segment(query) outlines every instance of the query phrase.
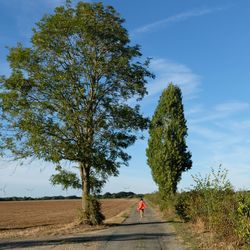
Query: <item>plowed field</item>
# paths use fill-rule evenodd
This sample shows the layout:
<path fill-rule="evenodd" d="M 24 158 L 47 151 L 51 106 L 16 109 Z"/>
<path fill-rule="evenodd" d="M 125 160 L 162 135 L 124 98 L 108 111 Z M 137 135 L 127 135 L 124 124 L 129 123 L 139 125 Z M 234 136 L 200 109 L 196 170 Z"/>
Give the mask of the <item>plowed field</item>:
<path fill-rule="evenodd" d="M 12 237 L 25 235 L 28 236 L 32 233 L 36 232 L 46 231 L 54 229 L 65 228 L 65 226 L 69 229 L 74 221 L 76 221 L 78 210 L 81 206 L 81 200 L 50 200 L 48 201 L 22 201 L 0 202 L 0 238 L 6 238 L 6 236 Z M 106 218 L 109 219 L 116 216 L 133 205 L 136 201 L 133 199 L 104 199 L 106 200 L 101 200 L 102 210 Z"/>

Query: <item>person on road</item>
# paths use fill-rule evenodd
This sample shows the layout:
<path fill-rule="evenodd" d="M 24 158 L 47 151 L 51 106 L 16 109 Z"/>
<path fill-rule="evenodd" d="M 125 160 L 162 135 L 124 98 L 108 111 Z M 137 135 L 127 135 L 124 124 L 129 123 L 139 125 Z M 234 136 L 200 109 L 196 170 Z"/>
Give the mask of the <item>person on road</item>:
<path fill-rule="evenodd" d="M 140 216 L 142 219 L 144 216 L 144 210 L 146 206 L 145 203 L 142 198 L 141 199 L 138 204 L 137 209 L 138 212 L 139 210 Z"/>

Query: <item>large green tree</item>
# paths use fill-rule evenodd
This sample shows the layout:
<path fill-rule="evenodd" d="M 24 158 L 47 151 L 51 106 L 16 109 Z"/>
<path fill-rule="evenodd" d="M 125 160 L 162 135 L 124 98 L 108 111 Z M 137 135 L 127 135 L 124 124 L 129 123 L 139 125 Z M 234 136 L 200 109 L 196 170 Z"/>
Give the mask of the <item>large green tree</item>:
<path fill-rule="evenodd" d="M 66 6 L 57 7 L 53 14 L 44 16 L 36 25 L 34 29 L 30 47 L 25 47 L 21 44 L 9 49 L 8 59 L 12 72 L 10 76 L 2 76 L 1 81 L 0 99 L 2 123 L 1 138 L 1 144 L 2 152 L 15 157 L 15 159 L 36 158 L 55 163 L 59 172 L 51 178 L 54 184 L 62 183 L 66 187 L 71 186 L 82 189 L 83 220 L 87 223 L 100 223 L 101 220 L 94 221 L 92 214 L 91 193 L 98 191 L 109 176 L 118 174 L 118 170 L 121 165 L 127 165 L 130 157 L 124 150 L 134 143 L 142 130 L 146 129 L 148 125 L 148 119 L 141 115 L 139 104 L 129 105 L 141 100 L 146 93 L 145 85 L 148 77 L 153 77 L 148 70 L 148 60 L 140 61 L 141 53 L 138 45 L 131 46 L 127 31 L 122 25 L 124 21 L 112 6 L 105 6 L 101 3 L 90 3 L 80 2 L 74 7 L 67 1 Z M 66 161 L 74 163 L 79 169 L 79 177 L 61 165 Z M 134 98 L 134 102 L 128 102 L 129 98 Z"/>
<path fill-rule="evenodd" d="M 153 178 L 159 188 L 160 193 L 164 199 L 173 194 L 177 191 L 177 185 L 181 178 L 182 173 L 190 169 L 192 165 L 191 154 L 188 150 L 186 145 L 187 129 L 183 106 L 181 89 L 177 86 L 170 83 L 166 89 L 164 90 L 161 96 L 157 107 L 150 123 L 149 134 L 148 147 L 146 151 L 149 166 L 150 166 Z"/>

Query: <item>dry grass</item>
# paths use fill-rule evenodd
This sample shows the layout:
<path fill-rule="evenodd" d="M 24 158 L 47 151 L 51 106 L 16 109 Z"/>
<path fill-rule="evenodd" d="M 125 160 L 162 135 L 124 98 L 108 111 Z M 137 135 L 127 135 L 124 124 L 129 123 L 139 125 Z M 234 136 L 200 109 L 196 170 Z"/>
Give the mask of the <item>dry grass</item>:
<path fill-rule="evenodd" d="M 104 229 L 106 225 L 97 227 L 79 226 L 76 220 L 78 210 L 81 206 L 81 200 L 58 200 L 56 201 L 34 201 L 0 202 L 0 238 L 13 238 L 38 237 L 52 235 L 76 234 L 88 231 Z M 124 221 L 124 215 L 132 205 L 134 205 L 136 201 L 133 199 L 104 199 L 106 200 L 101 200 L 102 210 L 106 218 L 106 223 L 118 223 Z"/>
<path fill-rule="evenodd" d="M 189 223 L 184 223 L 174 224 L 175 227 L 177 231 L 177 234 L 181 236 L 182 240 L 186 246 L 187 249 L 198 250 L 236 250 L 243 249 L 245 250 L 250 249 L 249 247 L 245 247 L 245 248 L 238 245 L 236 240 L 235 239 L 229 240 L 228 241 L 218 237 L 216 234 L 206 229 L 202 220 L 198 220 L 198 221 L 194 223 L 188 222 Z"/>

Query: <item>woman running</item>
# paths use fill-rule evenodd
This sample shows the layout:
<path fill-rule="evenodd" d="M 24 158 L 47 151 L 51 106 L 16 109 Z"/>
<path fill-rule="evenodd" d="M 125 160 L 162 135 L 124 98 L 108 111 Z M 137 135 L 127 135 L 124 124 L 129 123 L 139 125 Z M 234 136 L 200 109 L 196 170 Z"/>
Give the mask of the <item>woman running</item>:
<path fill-rule="evenodd" d="M 139 211 L 141 219 L 142 217 L 143 219 L 144 214 L 144 210 L 146 206 L 142 198 L 141 199 L 138 204 L 137 211 Z"/>

